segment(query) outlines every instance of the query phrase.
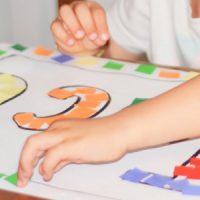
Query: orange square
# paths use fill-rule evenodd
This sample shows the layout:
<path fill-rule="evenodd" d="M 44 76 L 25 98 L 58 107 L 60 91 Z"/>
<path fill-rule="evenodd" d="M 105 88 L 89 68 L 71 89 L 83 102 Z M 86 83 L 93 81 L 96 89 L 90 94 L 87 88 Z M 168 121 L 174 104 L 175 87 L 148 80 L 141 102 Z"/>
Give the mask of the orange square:
<path fill-rule="evenodd" d="M 159 77 L 166 78 L 176 79 L 180 78 L 180 73 L 179 72 L 169 71 L 162 71 L 159 73 Z"/>
<path fill-rule="evenodd" d="M 43 47 L 38 47 L 38 48 L 34 50 L 34 53 L 41 56 L 48 56 L 52 54 L 54 52 L 52 50 L 46 49 Z"/>

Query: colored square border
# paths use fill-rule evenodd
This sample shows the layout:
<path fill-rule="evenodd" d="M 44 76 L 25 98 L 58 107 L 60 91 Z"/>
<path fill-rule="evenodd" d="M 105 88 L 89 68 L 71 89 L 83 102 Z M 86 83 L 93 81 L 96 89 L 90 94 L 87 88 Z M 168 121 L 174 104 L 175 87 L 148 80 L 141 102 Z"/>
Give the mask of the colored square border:
<path fill-rule="evenodd" d="M 153 74 L 157 67 L 155 65 L 151 64 L 142 64 L 138 66 L 135 70 L 137 72 L 149 75 Z"/>
<path fill-rule="evenodd" d="M 117 70 L 121 70 L 124 66 L 124 64 L 111 61 L 110 61 L 106 63 L 103 67 L 107 69 Z"/>
<path fill-rule="evenodd" d="M 51 58 L 53 60 L 61 64 L 68 62 L 74 59 L 72 56 L 68 55 L 67 55 L 62 54 Z"/>
<path fill-rule="evenodd" d="M 20 44 L 16 44 L 12 46 L 11 47 L 11 48 L 17 51 L 20 51 L 21 52 L 26 50 L 28 48 Z"/>
<path fill-rule="evenodd" d="M 6 51 L 2 50 L 0 50 L 0 57 L 6 54 Z"/>

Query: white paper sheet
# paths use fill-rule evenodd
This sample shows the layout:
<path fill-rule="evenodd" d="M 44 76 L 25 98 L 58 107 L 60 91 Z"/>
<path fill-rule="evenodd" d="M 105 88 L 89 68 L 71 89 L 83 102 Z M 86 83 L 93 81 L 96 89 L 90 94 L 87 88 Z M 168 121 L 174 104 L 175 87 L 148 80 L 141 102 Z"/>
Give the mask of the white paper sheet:
<path fill-rule="evenodd" d="M 23 53 L 25 54 L 5 57 L 0 62 L 0 73 L 11 74 L 20 77 L 27 82 L 27 89 L 23 94 L 0 106 L 0 164 L 0 172 L 9 175 L 16 173 L 20 151 L 25 140 L 28 136 L 37 132 L 37 131 L 26 130 L 19 128 L 13 120 L 13 116 L 17 113 L 26 112 L 30 112 L 35 113 L 39 116 L 48 116 L 61 112 L 70 106 L 76 100 L 76 96 L 65 100 L 59 100 L 48 96 L 48 92 L 56 88 L 74 86 L 78 85 L 87 86 L 103 89 L 109 93 L 111 97 L 111 101 L 107 108 L 96 117 L 105 116 L 114 113 L 130 105 L 135 98 L 151 98 L 176 86 L 184 82 L 182 79 L 171 80 L 158 78 L 156 73 L 152 75 L 144 76 L 139 74 L 131 69 L 132 65 L 127 62 L 125 71 L 123 73 L 111 71 L 101 68 L 103 64 L 106 60 L 102 58 L 94 68 L 82 68 L 76 64 L 76 60 L 63 65 L 58 64 L 47 59 L 38 59 L 33 56 Z M 24 189 L 19 189 L 7 182 L 2 177 L 0 180 L 0 188 L 30 194 L 37 196 L 55 199 L 121 199 L 170 199 L 191 199 L 196 197 L 185 196 L 180 193 L 154 187 L 142 184 L 128 182 L 121 179 L 120 176 L 130 169 L 137 168 L 150 172 L 169 176 L 173 175 L 174 166 L 180 165 L 199 149 L 199 144 L 200 140 L 193 140 L 157 148 L 132 153 L 127 155 L 119 161 L 111 164 L 97 165 L 69 165 L 55 175 L 52 181 L 48 183 L 44 182 L 36 169 L 29 186 Z M 184 71 L 179 74 L 185 75 Z M 133 64 L 133 69 L 137 66 Z"/>

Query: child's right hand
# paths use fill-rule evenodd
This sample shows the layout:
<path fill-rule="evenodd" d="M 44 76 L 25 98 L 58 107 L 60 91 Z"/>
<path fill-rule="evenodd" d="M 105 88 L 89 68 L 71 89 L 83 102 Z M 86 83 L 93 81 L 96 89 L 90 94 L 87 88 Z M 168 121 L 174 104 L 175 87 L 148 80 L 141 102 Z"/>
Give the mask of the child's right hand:
<path fill-rule="evenodd" d="M 93 55 L 95 54 L 106 45 L 109 39 L 109 33 L 106 19 L 106 15 L 104 9 L 100 5 L 95 2 L 80 1 L 76 1 L 71 4 L 62 6 L 60 9 L 57 19 L 53 22 L 51 27 L 54 38 L 58 48 L 62 53 L 70 54 L 87 55 Z"/>
<path fill-rule="evenodd" d="M 82 164 L 85 163 L 108 163 L 120 159 L 127 151 L 127 141 L 129 141 L 124 132 L 124 129 L 127 128 L 126 120 L 122 121 L 119 115 L 113 115 L 113 116 L 96 119 L 74 120 L 62 120 L 54 122 L 47 131 L 30 136 L 27 140 L 23 148 L 19 164 L 18 175 L 18 186 L 23 187 L 27 184 L 33 173 L 34 168 L 40 159 L 44 159 L 40 164 L 40 172 L 45 181 L 49 181 L 57 171 L 61 169 L 66 165 L 72 163 Z M 115 124 L 117 119 L 120 123 Z"/>

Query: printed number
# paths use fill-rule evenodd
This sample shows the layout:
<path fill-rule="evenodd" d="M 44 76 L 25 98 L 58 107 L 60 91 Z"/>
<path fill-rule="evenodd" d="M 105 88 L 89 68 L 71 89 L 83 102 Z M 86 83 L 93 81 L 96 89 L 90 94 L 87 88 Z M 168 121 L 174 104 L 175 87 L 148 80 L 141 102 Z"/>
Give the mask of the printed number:
<path fill-rule="evenodd" d="M 70 86 L 68 87 L 64 87 L 58 88 L 53 90 L 48 93 L 49 96 L 54 98 L 64 100 L 69 98 L 75 96 L 77 97 L 77 101 L 67 109 L 60 113 L 55 115 L 42 117 L 38 117 L 35 113 L 18 113 L 14 115 L 13 119 L 18 126 L 23 129 L 31 130 L 35 130 L 39 131 L 48 129 L 49 126 L 55 121 L 60 119 L 85 118 L 89 118 L 94 117 L 104 110 L 109 104 L 110 102 L 110 98 L 109 94 L 105 91 L 97 88 L 85 86 Z"/>
<path fill-rule="evenodd" d="M 19 77 L 9 74 L 0 73 L 0 105 L 1 105 L 17 97 L 23 93 L 27 89 L 27 85 L 26 81 Z"/>

